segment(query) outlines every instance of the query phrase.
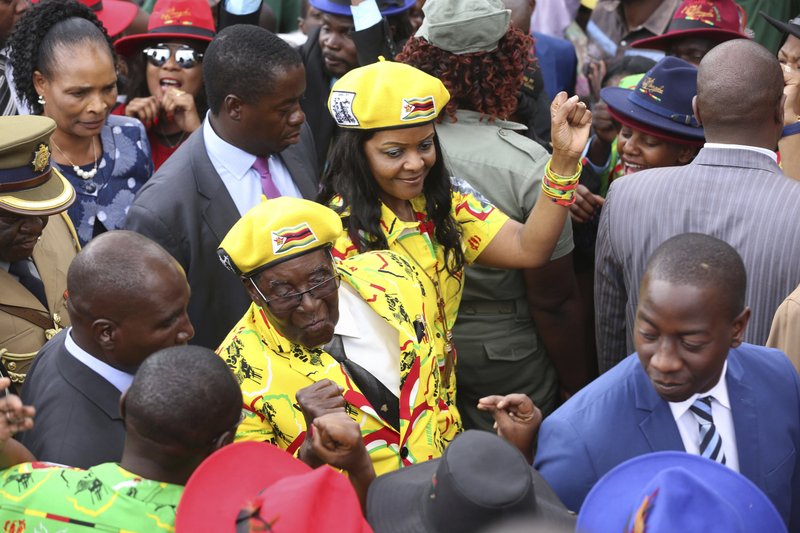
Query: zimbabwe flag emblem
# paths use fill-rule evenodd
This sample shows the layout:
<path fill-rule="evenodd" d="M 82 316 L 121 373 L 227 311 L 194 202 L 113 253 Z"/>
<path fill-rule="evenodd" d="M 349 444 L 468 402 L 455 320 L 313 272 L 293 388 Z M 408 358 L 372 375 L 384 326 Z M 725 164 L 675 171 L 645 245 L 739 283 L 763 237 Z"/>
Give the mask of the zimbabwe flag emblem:
<path fill-rule="evenodd" d="M 433 96 L 426 96 L 428 97 L 408 98 L 403 98 L 402 101 L 401 120 L 408 121 L 435 117 L 436 113 L 435 103 Z"/>
<path fill-rule="evenodd" d="M 295 226 L 279 229 L 271 233 L 273 253 L 277 255 L 285 254 L 299 248 L 303 248 L 318 241 L 317 238 L 307 223 L 303 222 Z"/>

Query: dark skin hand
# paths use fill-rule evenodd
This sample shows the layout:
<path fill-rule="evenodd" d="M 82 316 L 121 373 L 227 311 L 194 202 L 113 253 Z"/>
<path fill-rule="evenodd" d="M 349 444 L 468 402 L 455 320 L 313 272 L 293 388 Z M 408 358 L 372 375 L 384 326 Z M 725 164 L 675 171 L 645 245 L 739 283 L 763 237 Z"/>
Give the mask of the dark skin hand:
<path fill-rule="evenodd" d="M 0 469 L 8 468 L 14 465 L 35 460 L 32 454 L 21 444 L 11 438 L 17 433 L 32 429 L 35 412 L 35 407 L 24 405 L 18 396 L 6 392 L 11 383 L 9 378 L 2 377 L 0 381 Z"/>
<path fill-rule="evenodd" d="M 605 200 L 602 196 L 594 194 L 584 185 L 579 184 L 576 190 L 575 201 L 570 208 L 570 215 L 573 222 L 580 223 L 585 223 L 590 221 L 596 216 L 598 211 L 604 204 Z"/>
<path fill-rule="evenodd" d="M 323 462 L 333 467 L 346 471 L 357 494 L 362 507 L 362 511 L 366 514 L 366 499 L 369 486 L 375 478 L 375 473 L 371 460 L 363 442 L 360 429 L 357 423 L 344 413 L 340 412 L 335 412 L 321 416 L 313 421 L 312 451 Z"/>
<path fill-rule="evenodd" d="M 478 403 L 477 408 L 491 413 L 495 420 L 494 426 L 497 434 L 515 446 L 525 457 L 529 464 L 533 464 L 534 456 L 533 450 L 537 435 L 543 419 L 541 412 L 526 394 L 511 394 L 504 396 L 495 395 L 481 398 Z"/>
<path fill-rule="evenodd" d="M 329 379 L 325 379 L 299 390 L 296 395 L 297 402 L 296 406 L 303 414 L 307 429 L 307 437 L 299 450 L 298 457 L 307 464 L 313 468 L 320 466 L 323 462 L 313 451 L 311 444 L 313 437 L 313 420 L 330 413 L 345 413 L 345 407 L 346 403 L 342 395 L 344 390 L 334 382 Z"/>

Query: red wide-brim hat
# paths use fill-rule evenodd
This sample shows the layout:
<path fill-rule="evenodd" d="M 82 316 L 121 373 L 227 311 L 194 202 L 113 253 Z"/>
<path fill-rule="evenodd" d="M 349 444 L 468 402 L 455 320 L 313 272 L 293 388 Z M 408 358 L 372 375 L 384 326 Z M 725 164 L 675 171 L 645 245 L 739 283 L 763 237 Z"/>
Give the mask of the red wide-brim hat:
<path fill-rule="evenodd" d="M 708 39 L 718 44 L 731 40 L 749 38 L 745 31 L 747 18 L 743 8 L 733 0 L 684 0 L 677 9 L 665 33 L 660 35 L 632 42 L 630 47 L 647 49 L 666 50 L 675 40 L 693 37 Z"/>
<path fill-rule="evenodd" d="M 212 14 L 207 0 L 158 0 L 148 21 L 148 33 L 127 36 L 115 42 L 114 46 L 117 53 L 123 56 L 129 56 L 149 44 L 179 39 L 195 40 L 207 43 L 214 39 L 215 33 L 215 27 Z"/>

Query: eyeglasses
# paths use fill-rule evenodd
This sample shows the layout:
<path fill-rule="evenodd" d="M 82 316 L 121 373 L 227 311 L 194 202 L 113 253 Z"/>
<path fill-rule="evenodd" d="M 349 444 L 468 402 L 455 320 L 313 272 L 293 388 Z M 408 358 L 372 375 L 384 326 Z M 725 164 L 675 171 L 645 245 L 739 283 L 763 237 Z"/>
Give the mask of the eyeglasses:
<path fill-rule="evenodd" d="M 174 55 L 175 61 L 180 68 L 187 69 L 194 68 L 197 64 L 201 62 L 204 54 L 199 52 L 187 45 L 170 45 L 161 43 L 151 47 L 145 48 L 143 52 L 148 62 L 155 67 L 161 67 Z"/>
<path fill-rule="evenodd" d="M 339 288 L 341 276 L 337 274 L 314 285 L 303 291 L 275 297 L 269 299 L 265 297 L 256 283 L 250 278 L 249 278 L 266 305 L 276 313 L 286 313 L 292 311 L 298 307 L 302 301 L 303 295 L 307 294 L 316 299 L 323 299 L 329 296 Z"/>

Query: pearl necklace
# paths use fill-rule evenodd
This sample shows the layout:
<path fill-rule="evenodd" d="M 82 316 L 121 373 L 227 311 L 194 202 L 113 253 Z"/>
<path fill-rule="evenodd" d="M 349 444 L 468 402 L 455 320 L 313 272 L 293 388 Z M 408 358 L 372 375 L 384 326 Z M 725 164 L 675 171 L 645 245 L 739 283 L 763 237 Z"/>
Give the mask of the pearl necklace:
<path fill-rule="evenodd" d="M 80 178 L 88 181 L 95 177 L 98 171 L 97 156 L 94 139 L 91 140 L 94 165 L 93 170 L 85 171 L 75 164 L 70 159 L 51 138 L 51 142 L 63 157 L 68 161 L 76 175 Z"/>

